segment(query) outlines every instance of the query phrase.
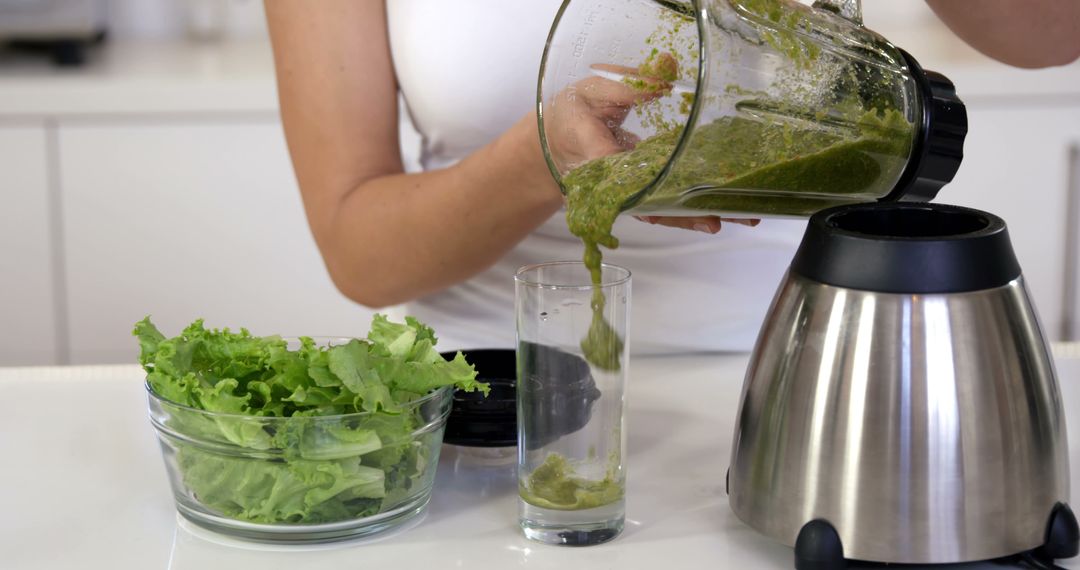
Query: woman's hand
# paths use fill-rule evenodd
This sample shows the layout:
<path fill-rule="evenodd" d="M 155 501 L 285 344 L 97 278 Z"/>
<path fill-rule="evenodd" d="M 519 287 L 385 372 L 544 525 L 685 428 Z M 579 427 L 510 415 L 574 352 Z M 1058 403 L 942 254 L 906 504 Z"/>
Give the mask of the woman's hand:
<path fill-rule="evenodd" d="M 591 160 L 632 149 L 639 141 L 639 137 L 621 127 L 629 113 L 635 106 L 645 104 L 669 93 L 673 85 L 667 80 L 678 74 L 660 65 L 651 66 L 659 69 L 656 74 L 641 75 L 639 69 L 609 64 L 595 64 L 592 69 L 617 74 L 629 78 L 632 82 L 623 82 L 596 76 L 581 80 L 560 92 L 544 111 L 545 135 L 558 169 L 565 171 Z M 676 217 L 672 216 L 634 216 L 638 221 L 713 234 L 720 230 L 724 221 L 752 227 L 758 225 L 761 220 L 749 219 L 722 218 L 714 216 Z M 658 62 L 668 61 L 661 57 Z"/>
<path fill-rule="evenodd" d="M 661 97 L 671 89 L 671 84 L 641 77 L 642 84 L 647 88 L 632 87 L 625 83 L 597 76 L 593 76 L 576 82 L 557 94 L 553 100 L 545 106 L 543 115 L 545 135 L 552 155 L 557 159 L 556 167 L 564 171 L 591 160 L 631 149 L 638 143 L 638 137 L 622 128 L 622 124 L 633 107 Z M 610 70 L 637 72 L 633 69 L 613 66 L 594 66 Z"/>

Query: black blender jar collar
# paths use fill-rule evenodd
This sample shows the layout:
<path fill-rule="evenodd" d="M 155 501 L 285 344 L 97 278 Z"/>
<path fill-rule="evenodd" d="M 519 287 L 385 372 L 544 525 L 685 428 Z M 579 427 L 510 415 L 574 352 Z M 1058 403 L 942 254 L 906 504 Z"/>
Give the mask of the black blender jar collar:
<path fill-rule="evenodd" d="M 929 201 L 934 199 L 941 187 L 953 179 L 963 159 L 963 145 L 968 129 L 966 107 L 957 95 L 953 83 L 942 74 L 924 69 L 910 54 L 900 49 L 916 84 L 921 105 L 921 116 L 916 118 L 916 135 L 908 163 L 895 187 L 882 201 Z"/>

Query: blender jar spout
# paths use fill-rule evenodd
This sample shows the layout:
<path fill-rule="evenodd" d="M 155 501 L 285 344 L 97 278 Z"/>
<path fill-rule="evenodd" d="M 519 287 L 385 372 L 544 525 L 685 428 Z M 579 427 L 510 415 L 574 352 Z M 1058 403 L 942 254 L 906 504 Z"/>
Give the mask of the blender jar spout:
<path fill-rule="evenodd" d="M 831 11 L 852 22 L 861 25 L 863 24 L 861 4 L 861 0 L 816 0 L 812 6 Z"/>

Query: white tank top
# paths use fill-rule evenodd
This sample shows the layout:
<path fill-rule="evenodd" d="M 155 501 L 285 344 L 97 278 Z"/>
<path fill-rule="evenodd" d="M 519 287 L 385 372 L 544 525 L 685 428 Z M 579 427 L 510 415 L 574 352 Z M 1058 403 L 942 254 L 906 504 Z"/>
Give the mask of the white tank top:
<path fill-rule="evenodd" d="M 560 0 L 387 0 L 389 35 L 396 75 L 411 119 L 422 138 L 420 161 L 424 170 L 448 167 L 497 137 L 534 107 L 539 65 L 548 31 L 560 4 Z M 805 227 L 804 221 L 766 219 L 756 229 L 726 223 L 718 235 L 653 226 L 623 216 L 615 225 L 614 234 L 620 238 L 621 248 L 604 252 L 605 261 L 628 268 L 632 273 L 630 348 L 632 354 L 749 350 L 753 346 L 760 324 Z M 583 245 L 568 231 L 562 211 L 543 224 L 491 268 L 458 285 L 410 303 L 405 309 L 438 331 L 441 349 L 513 347 L 515 343 L 514 274 L 522 265 L 557 260 L 581 260 Z M 507 187 L 507 199 L 512 199 L 514 187 Z"/>

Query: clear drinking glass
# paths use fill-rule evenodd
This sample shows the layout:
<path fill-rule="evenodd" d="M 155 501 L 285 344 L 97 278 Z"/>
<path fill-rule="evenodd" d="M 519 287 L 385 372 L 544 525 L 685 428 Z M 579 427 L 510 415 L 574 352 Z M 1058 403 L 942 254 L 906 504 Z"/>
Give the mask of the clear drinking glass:
<path fill-rule="evenodd" d="M 627 332 L 631 282 L 629 270 L 608 264 L 602 264 L 600 286 L 592 286 L 589 271 L 582 262 L 554 262 L 524 267 L 515 276 L 518 349 L 518 443 L 519 522 L 527 538 L 550 544 L 581 545 L 599 544 L 615 538 L 623 529 L 625 504 L 625 386 L 628 375 Z M 606 359 L 584 358 L 588 351 L 605 353 Z M 603 335 L 597 335 L 597 319 L 604 319 Z M 589 361 L 604 363 L 590 366 Z"/>

